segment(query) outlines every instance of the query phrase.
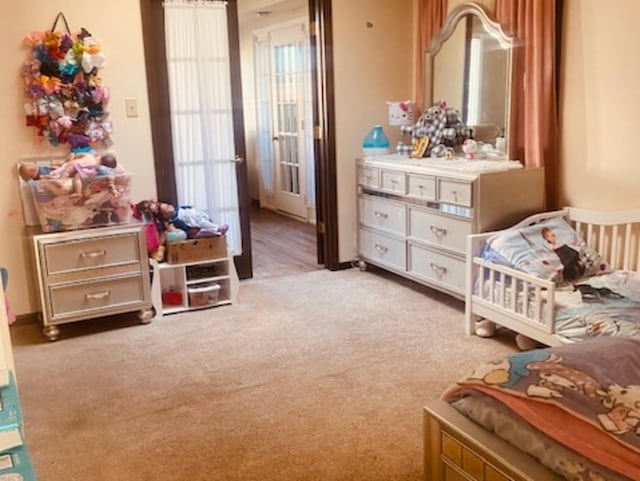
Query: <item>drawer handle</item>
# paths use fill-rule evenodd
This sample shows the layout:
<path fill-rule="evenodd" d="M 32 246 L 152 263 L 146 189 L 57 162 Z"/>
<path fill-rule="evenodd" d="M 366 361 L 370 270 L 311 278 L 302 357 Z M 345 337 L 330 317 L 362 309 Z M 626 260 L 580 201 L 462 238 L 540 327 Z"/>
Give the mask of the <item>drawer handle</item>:
<path fill-rule="evenodd" d="M 375 244 L 375 248 L 378 252 L 382 253 L 386 253 L 388 250 L 388 248 L 379 244 Z"/>
<path fill-rule="evenodd" d="M 386 219 L 388 218 L 388 214 L 382 212 L 376 211 L 375 210 L 374 215 L 379 219 Z"/>
<path fill-rule="evenodd" d="M 392 179 L 391 178 L 390 183 L 395 185 L 396 184 L 399 182 L 397 179 Z"/>
<path fill-rule="evenodd" d="M 447 229 L 440 227 L 436 227 L 438 226 L 431 225 L 430 228 L 431 232 L 438 237 L 445 236 L 447 232 Z"/>
<path fill-rule="evenodd" d="M 84 297 L 88 300 L 99 300 L 104 299 L 110 296 L 110 294 L 111 294 L 109 290 L 105 290 L 105 291 L 93 293 L 87 293 Z"/>
<path fill-rule="evenodd" d="M 83 252 L 79 255 L 83 258 L 95 258 L 102 257 L 106 255 L 106 250 L 104 249 L 98 249 L 100 250 L 96 250 Z"/>
<path fill-rule="evenodd" d="M 439 277 L 443 275 L 446 274 L 447 270 L 448 269 L 444 266 L 439 265 L 433 262 L 431 262 L 430 265 L 431 269 L 435 271 Z"/>

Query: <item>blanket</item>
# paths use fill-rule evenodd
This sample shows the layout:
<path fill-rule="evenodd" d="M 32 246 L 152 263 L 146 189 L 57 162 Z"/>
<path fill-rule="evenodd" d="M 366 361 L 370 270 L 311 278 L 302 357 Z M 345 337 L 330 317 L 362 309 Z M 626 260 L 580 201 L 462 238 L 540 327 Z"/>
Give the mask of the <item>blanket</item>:
<path fill-rule="evenodd" d="M 449 403 L 475 392 L 486 394 L 553 439 L 610 470 L 632 479 L 640 479 L 640 340 L 623 337 L 603 337 L 579 343 L 518 353 L 480 366 L 445 392 L 442 397 Z"/>

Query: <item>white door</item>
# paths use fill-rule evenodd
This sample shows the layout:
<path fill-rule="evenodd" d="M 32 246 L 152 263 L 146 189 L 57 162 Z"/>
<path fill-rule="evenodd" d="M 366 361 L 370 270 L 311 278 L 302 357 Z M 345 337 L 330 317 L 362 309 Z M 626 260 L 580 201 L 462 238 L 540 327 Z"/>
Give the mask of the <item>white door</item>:
<path fill-rule="evenodd" d="M 304 131 L 305 127 L 305 72 L 308 72 L 305 43 L 306 34 L 301 24 L 270 32 L 269 36 L 271 63 L 273 145 L 274 149 L 275 175 L 274 204 L 277 209 L 286 213 L 306 219 L 308 215 L 307 206 L 306 152 Z"/>

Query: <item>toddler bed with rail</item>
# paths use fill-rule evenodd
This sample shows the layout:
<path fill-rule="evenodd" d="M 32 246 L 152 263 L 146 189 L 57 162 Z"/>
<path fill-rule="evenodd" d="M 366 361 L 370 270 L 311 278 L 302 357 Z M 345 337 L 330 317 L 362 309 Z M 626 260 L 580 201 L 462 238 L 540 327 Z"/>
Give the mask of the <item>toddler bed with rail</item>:
<path fill-rule="evenodd" d="M 609 335 L 640 336 L 640 210 L 601 212 L 568 207 L 561 210 L 533 215 L 509 229 L 469 236 L 467 246 L 467 286 L 465 300 L 465 331 L 474 335 L 478 319 L 485 319 L 549 346 Z"/>

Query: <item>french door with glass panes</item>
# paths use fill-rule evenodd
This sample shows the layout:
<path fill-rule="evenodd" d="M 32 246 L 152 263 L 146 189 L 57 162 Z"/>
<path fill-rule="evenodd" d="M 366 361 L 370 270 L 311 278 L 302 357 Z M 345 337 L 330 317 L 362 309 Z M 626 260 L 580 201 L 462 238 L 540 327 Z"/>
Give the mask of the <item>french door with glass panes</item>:
<path fill-rule="evenodd" d="M 307 70 L 307 64 L 305 44 L 305 32 L 300 24 L 290 27 L 272 31 L 269 34 L 271 57 L 271 72 L 273 123 L 273 137 L 275 172 L 274 204 L 277 209 L 283 212 L 306 219 L 307 215 L 306 163 L 304 126 L 305 112 L 305 79 L 304 75 Z"/>

